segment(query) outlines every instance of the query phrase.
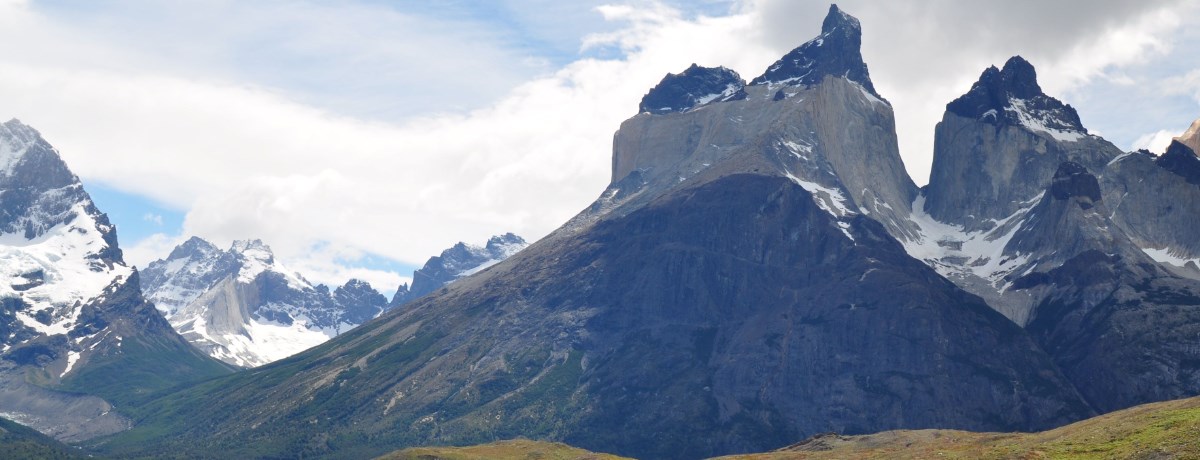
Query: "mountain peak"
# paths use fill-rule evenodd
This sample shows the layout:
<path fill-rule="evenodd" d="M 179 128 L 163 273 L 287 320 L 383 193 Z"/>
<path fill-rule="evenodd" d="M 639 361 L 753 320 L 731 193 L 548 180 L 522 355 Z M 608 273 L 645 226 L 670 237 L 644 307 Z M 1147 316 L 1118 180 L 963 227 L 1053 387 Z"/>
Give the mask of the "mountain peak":
<path fill-rule="evenodd" d="M 1200 119 L 1196 119 L 1190 126 L 1181 136 L 1173 138 L 1174 140 L 1179 142 L 1188 147 L 1195 153 L 1200 153 Z"/>
<path fill-rule="evenodd" d="M 186 259 L 194 256 L 203 257 L 219 252 L 219 248 L 212 244 L 212 243 L 197 236 L 193 236 L 172 250 L 167 259 L 169 260 Z"/>
<path fill-rule="evenodd" d="M 1190 184 L 1200 184 L 1200 158 L 1193 149 L 1176 139 L 1170 145 L 1164 154 L 1155 160 L 1155 164 L 1183 178 Z"/>
<path fill-rule="evenodd" d="M 874 96 L 879 97 L 870 79 L 867 67 L 862 58 L 861 51 L 861 25 L 858 19 L 844 12 L 834 4 L 830 8 L 822 24 L 822 31 L 820 35 L 793 50 L 770 66 L 763 75 L 754 79 L 750 85 L 769 84 L 804 85 L 811 86 L 820 83 L 825 76 L 843 77 L 861 85 Z"/>
<path fill-rule="evenodd" d="M 723 67 L 712 68 L 702 67 L 694 63 L 680 74 L 668 74 L 644 96 L 639 106 L 639 113 L 662 114 L 687 111 L 709 103 L 743 99 L 746 97 L 744 80 L 733 70 Z"/>
<path fill-rule="evenodd" d="M 947 111 L 963 117 L 999 126 L 1023 126 L 1033 131 L 1046 133 L 1060 141 L 1077 141 L 1087 133 L 1073 107 L 1045 94 L 1037 81 L 1036 68 L 1021 56 L 1012 56 L 1000 70 L 993 65 L 985 70 L 967 93 L 947 105 Z"/>
<path fill-rule="evenodd" d="M 822 24 L 822 35 L 831 34 L 835 30 L 840 28 L 848 32 L 853 31 L 861 36 L 861 25 L 858 19 L 844 12 L 835 4 L 831 4 L 827 14 Z"/>

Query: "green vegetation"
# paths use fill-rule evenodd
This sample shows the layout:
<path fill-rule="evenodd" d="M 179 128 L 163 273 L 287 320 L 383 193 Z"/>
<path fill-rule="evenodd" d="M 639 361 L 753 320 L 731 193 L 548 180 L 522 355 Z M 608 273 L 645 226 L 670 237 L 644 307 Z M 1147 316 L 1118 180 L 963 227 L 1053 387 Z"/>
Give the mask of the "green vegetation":
<path fill-rule="evenodd" d="M 1111 413 L 1040 433 L 977 433 L 948 430 L 894 431 L 862 436 L 822 435 L 793 446 L 770 453 L 721 457 L 727 460 L 777 460 L 851 458 L 866 459 L 919 459 L 930 458 L 953 459 L 1073 459 L 1200 458 L 1200 397 L 1181 400 L 1149 404 Z"/>
<path fill-rule="evenodd" d="M 625 458 L 606 454 L 599 454 L 568 446 L 564 444 L 517 439 L 467 447 L 427 447 L 406 449 L 380 457 L 380 460 L 619 460 Z"/>
<path fill-rule="evenodd" d="M 206 356 L 180 342 L 150 339 L 151 343 L 146 343 L 147 338 L 127 339 L 120 348 L 119 353 L 97 357 L 87 366 L 69 376 L 59 389 L 100 396 L 124 412 L 151 399 L 157 395 L 184 384 L 231 373 L 233 368 Z"/>
<path fill-rule="evenodd" d="M 32 429 L 0 417 L 0 457 L 7 459 L 44 459 L 51 460 L 88 458 L 81 452 L 65 445 Z"/>

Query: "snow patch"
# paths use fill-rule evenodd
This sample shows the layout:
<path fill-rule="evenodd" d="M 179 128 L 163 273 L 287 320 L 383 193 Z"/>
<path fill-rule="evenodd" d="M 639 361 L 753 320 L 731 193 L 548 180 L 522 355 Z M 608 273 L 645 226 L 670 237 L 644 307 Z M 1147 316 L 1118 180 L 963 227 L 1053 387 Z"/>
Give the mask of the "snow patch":
<path fill-rule="evenodd" d="M 129 276 L 133 270 L 123 265 L 109 266 L 95 257 L 108 248 L 94 217 L 88 214 L 84 203 L 76 203 L 70 210 L 76 217 L 68 223 L 60 224 L 31 240 L 18 233 L 0 234 L 0 298 L 19 298 L 30 306 L 15 314 L 22 324 L 46 335 L 65 334 L 75 327 L 82 307 L 103 293 L 104 289 L 119 279 Z M 35 320 L 35 314 L 45 310 L 50 313 L 50 325 Z"/>
<path fill-rule="evenodd" d="M 1027 108 L 1024 100 L 1010 98 L 1009 103 L 1010 107 L 1004 110 L 1010 111 L 1017 115 L 1020 124 L 1035 132 L 1039 131 L 1047 134 L 1059 142 L 1075 142 L 1087 137 L 1087 134 L 1079 131 L 1069 130 L 1060 130 L 1048 127 L 1042 118 L 1032 115 Z M 1052 120 L 1059 122 L 1060 125 L 1067 125 L 1059 120 Z"/>
<path fill-rule="evenodd" d="M 1006 256 L 1003 251 L 1020 227 L 1019 223 L 1042 197 L 1041 193 L 1035 199 L 1023 203 L 1024 207 L 1005 219 L 993 221 L 995 225 L 991 230 L 970 232 L 964 231 L 963 227 L 944 223 L 936 220 L 925 211 L 925 195 L 919 195 L 912 205 L 911 221 L 918 226 L 919 235 L 914 239 L 901 241 L 911 257 L 924 261 L 945 277 L 972 275 L 986 280 L 998 289 L 1007 290 L 1007 284 L 1001 285 L 1006 276 L 1029 261 L 1027 255 Z"/>
<path fill-rule="evenodd" d="M 60 375 L 60 378 L 65 377 L 73 368 L 76 363 L 77 363 L 81 353 L 74 351 L 69 351 L 67 358 L 67 364 L 64 370 Z"/>
<path fill-rule="evenodd" d="M 843 217 L 855 214 L 847 203 L 847 200 L 840 189 L 832 188 L 823 186 L 817 183 L 803 180 L 788 172 L 786 176 L 795 183 L 799 185 L 812 194 L 817 205 L 827 212 L 836 217 Z"/>
<path fill-rule="evenodd" d="M 1162 248 L 1142 248 L 1142 251 L 1157 262 L 1178 267 L 1186 267 L 1189 263 L 1200 268 L 1200 258 L 1187 258 L 1181 251 L 1167 247 Z"/>

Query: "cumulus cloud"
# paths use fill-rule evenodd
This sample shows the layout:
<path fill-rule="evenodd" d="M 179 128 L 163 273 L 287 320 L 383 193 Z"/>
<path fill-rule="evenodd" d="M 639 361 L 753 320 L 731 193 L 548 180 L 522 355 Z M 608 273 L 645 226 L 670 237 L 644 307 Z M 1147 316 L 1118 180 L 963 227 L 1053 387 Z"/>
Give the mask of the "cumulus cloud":
<path fill-rule="evenodd" d="M 708 66 L 725 65 L 752 79 L 783 53 L 816 35 L 828 3 L 813 1 L 756 0 L 737 4 L 730 15 L 690 15 L 663 4 L 601 7 L 597 13 L 615 27 L 581 38 L 584 55 L 607 56 L 602 50 L 615 50 L 614 58 L 584 57 L 520 84 L 476 108 L 389 121 L 336 111 L 337 104 L 322 104 L 267 84 L 239 83 L 236 71 L 188 73 L 189 65 L 152 63 L 50 20 L 21 3 L 0 3 L 0 40 L 12 43 L 27 34 L 45 42 L 46 53 L 22 51 L 0 63 L 0 99 L 10 113 L 42 130 L 80 176 L 187 210 L 183 236 L 157 235 L 127 249 L 130 259 L 147 261 L 166 254 L 168 243 L 194 233 L 224 246 L 234 239 L 262 238 L 293 268 L 336 285 L 339 277 L 358 276 L 375 283 L 400 283 L 399 275 L 345 268 L 358 256 L 379 255 L 416 265 L 457 241 L 482 241 L 491 235 L 511 230 L 532 240 L 547 234 L 596 197 L 609 179 L 611 136 L 622 120 L 634 114 L 639 98 L 668 72 L 678 72 L 693 62 Z M 1164 12 L 1176 3 L 1046 6 L 1039 2 L 965 3 L 946 1 L 909 4 L 846 2 L 841 6 L 864 21 L 864 51 L 878 89 L 895 104 L 905 162 L 918 183 L 927 177 L 933 127 L 946 102 L 965 91 L 983 68 L 1023 53 L 1039 66 L 1045 87 L 1065 92 L 1099 76 L 1119 75 L 1119 67 L 1170 48 L 1165 38 L 1180 22 Z M 418 101 L 454 96 L 488 73 L 434 72 L 425 83 L 405 85 L 403 92 L 420 94 Z M 513 54 L 502 49 L 483 59 L 509 60 Z M 314 80 L 323 85 L 344 69 Z"/>
<path fill-rule="evenodd" d="M 1178 136 L 1182 133 L 1168 130 L 1160 130 L 1155 132 L 1146 134 L 1135 140 L 1132 146 L 1133 149 L 1145 149 L 1157 154 L 1163 154 L 1172 141 L 1174 137 Z"/>

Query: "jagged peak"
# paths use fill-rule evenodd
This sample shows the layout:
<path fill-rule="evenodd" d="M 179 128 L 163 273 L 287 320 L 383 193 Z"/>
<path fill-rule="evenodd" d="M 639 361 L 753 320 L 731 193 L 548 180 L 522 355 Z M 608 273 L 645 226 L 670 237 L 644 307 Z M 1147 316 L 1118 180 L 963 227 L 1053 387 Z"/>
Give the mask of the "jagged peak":
<path fill-rule="evenodd" d="M 1020 56 L 1013 56 L 999 69 L 994 66 L 987 67 L 967 93 L 947 104 L 947 112 L 960 116 L 999 126 L 1023 126 L 1032 131 L 1045 133 L 1060 141 L 1076 141 L 1087 134 L 1076 111 L 1073 107 L 1045 94 L 1038 83 L 1036 71 L 1033 65 Z"/>
<path fill-rule="evenodd" d="M 1083 209 L 1090 209 L 1095 202 L 1101 201 L 1101 192 L 1097 178 L 1082 165 L 1073 161 L 1068 161 L 1060 164 L 1053 177 L 1052 182 L 1049 188 L 1050 196 L 1057 200 L 1065 200 L 1075 198 Z"/>
<path fill-rule="evenodd" d="M 708 68 L 693 64 L 679 74 L 668 73 L 661 81 L 644 96 L 639 105 L 639 113 L 661 114 L 683 112 L 711 103 L 742 99 L 746 97 L 744 80 L 734 71 L 725 67 Z"/>
<path fill-rule="evenodd" d="M 35 129 L 14 118 L 7 122 L 0 124 L 0 176 L 12 174 L 12 168 L 29 150 L 33 145 L 45 142 L 40 133 Z M 55 153 L 53 149 L 47 145 L 48 150 Z"/>
<path fill-rule="evenodd" d="M 1195 153 L 1200 153 L 1200 119 L 1196 119 L 1182 135 L 1174 138 L 1173 140 L 1177 141 L 1188 147 Z"/>
<path fill-rule="evenodd" d="M 368 290 L 374 291 L 373 287 L 371 286 L 369 282 L 355 278 L 351 278 L 342 286 L 336 290 Z"/>
<path fill-rule="evenodd" d="M 826 16 L 823 21 L 822 26 L 822 35 L 832 34 L 835 30 L 841 28 L 846 31 L 861 34 L 861 24 L 859 20 L 853 16 L 846 13 L 835 4 L 831 4 Z"/>
<path fill-rule="evenodd" d="M 509 232 L 504 234 L 491 237 L 486 243 L 486 247 L 490 248 L 502 246 L 506 246 L 516 244 L 524 245 L 526 242 L 523 238 L 513 233 Z"/>
<path fill-rule="evenodd" d="M 235 240 L 231 246 L 231 251 L 242 253 L 255 250 L 270 253 L 272 253 L 272 249 L 260 239 L 249 239 L 245 240 Z"/>
<path fill-rule="evenodd" d="M 167 257 L 168 260 L 190 258 L 194 256 L 207 257 L 219 252 L 219 248 L 210 242 L 197 236 L 192 236 L 187 240 L 175 247 Z"/>
<path fill-rule="evenodd" d="M 767 68 L 764 74 L 751 81 L 750 85 L 771 84 L 779 84 L 812 86 L 818 84 L 827 76 L 843 77 L 859 84 L 871 94 L 882 99 L 875 90 L 869 76 L 869 72 L 861 54 L 861 25 L 858 19 L 844 12 L 834 4 L 830 8 L 822 24 L 822 31 L 820 35 L 796 48 Z"/>
<path fill-rule="evenodd" d="M 1200 160 L 1193 149 L 1178 140 L 1173 140 L 1164 154 L 1155 160 L 1155 164 L 1183 178 L 1190 184 L 1200 184 Z"/>

